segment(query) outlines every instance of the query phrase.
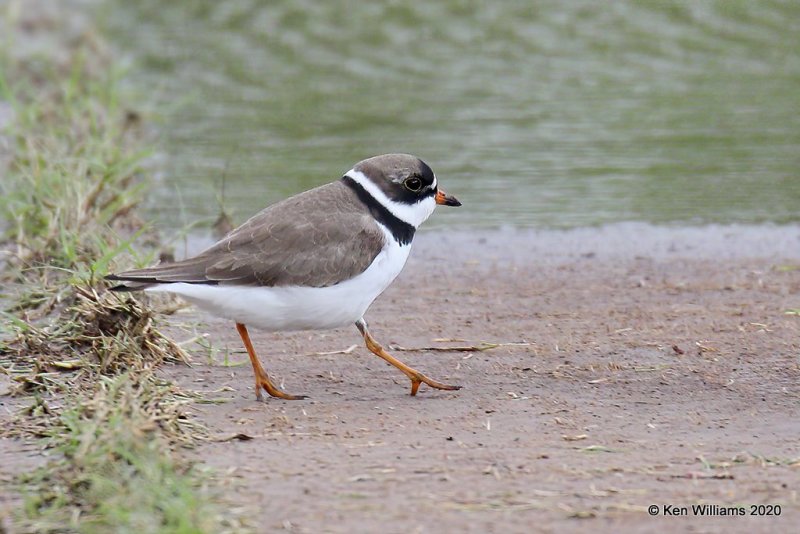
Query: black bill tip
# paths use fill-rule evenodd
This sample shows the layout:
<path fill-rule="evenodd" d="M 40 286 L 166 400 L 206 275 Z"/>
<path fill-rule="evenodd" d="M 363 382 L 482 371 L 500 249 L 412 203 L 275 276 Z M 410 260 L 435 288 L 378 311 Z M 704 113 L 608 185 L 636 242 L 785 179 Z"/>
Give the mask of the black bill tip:
<path fill-rule="evenodd" d="M 448 195 L 441 190 L 436 193 L 435 199 L 437 204 L 455 207 L 461 206 L 463 204 L 458 200 L 454 196 Z"/>

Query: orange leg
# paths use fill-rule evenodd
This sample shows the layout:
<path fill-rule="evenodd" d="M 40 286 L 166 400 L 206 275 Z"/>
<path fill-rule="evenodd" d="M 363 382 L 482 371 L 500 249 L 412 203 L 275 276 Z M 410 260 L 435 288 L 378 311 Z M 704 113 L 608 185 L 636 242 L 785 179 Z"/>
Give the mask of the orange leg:
<path fill-rule="evenodd" d="M 236 323 L 236 327 L 248 353 L 254 371 L 255 379 L 256 400 L 262 400 L 262 387 L 270 396 L 288 400 L 299 400 L 307 398 L 306 396 L 297 396 L 286 393 L 273 384 L 270 378 L 262 366 L 256 354 L 245 325 L 240 323 Z"/>
<path fill-rule="evenodd" d="M 361 319 L 355 323 L 365 341 L 367 348 L 374 354 L 383 359 L 403 372 L 411 381 L 411 395 L 415 396 L 421 383 L 424 383 L 435 389 L 446 390 L 459 390 L 462 386 L 457 386 L 444 384 L 431 379 L 397 359 L 384 350 L 382 346 L 370 335 L 365 321 Z"/>

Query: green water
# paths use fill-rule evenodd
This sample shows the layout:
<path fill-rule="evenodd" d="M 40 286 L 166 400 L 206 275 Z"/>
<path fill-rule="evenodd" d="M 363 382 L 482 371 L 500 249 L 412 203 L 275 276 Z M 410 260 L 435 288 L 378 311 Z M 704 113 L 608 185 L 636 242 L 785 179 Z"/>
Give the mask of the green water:
<path fill-rule="evenodd" d="M 133 78 L 168 110 L 159 119 L 159 187 L 149 212 L 168 226 L 214 217 L 225 173 L 225 204 L 238 221 L 281 197 L 337 178 L 357 160 L 379 153 L 400 151 L 418 154 L 434 168 L 444 189 L 460 198 L 466 207 L 433 217 L 432 225 L 571 227 L 621 221 L 690 224 L 800 221 L 800 1 L 532 2 L 427 2 L 195 1 L 115 0 L 100 10 L 118 48 L 134 59 Z"/>

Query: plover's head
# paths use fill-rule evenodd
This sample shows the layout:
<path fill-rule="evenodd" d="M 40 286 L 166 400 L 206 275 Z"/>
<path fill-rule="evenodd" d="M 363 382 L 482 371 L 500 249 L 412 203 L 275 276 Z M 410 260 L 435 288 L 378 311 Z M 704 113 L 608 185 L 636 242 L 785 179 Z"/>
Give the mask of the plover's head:
<path fill-rule="evenodd" d="M 438 186 L 436 176 L 428 165 L 416 156 L 405 154 L 385 154 L 361 161 L 345 174 L 360 185 L 375 199 L 396 217 L 416 228 L 420 226 L 432 213 L 436 205 L 458 206 L 462 205 L 455 197 L 446 195 Z"/>

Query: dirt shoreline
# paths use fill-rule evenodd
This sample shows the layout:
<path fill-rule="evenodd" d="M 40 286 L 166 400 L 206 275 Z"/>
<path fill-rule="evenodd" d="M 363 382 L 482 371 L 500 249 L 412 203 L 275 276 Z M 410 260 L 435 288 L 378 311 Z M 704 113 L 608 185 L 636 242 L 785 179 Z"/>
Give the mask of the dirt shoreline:
<path fill-rule="evenodd" d="M 188 453 L 200 463 L 215 468 L 229 500 L 247 509 L 256 531 L 283 529 L 295 532 L 514 532 L 579 530 L 660 532 L 667 528 L 711 532 L 788 530 L 800 521 L 797 477 L 800 466 L 800 317 L 784 313 L 800 306 L 800 226 L 742 226 L 675 228 L 625 224 L 566 231 L 429 232 L 419 235 L 407 268 L 367 314 L 374 336 L 383 343 L 413 347 L 477 344 L 481 342 L 517 343 L 481 352 L 395 352 L 396 356 L 438 380 L 465 386 L 458 392 L 433 391 L 423 385 L 417 397 L 409 397 L 406 377 L 365 351 L 355 329 L 283 334 L 251 333 L 266 368 L 292 393 L 309 394 L 310 400 L 254 402 L 249 365 L 223 366 L 225 348 L 231 361 L 246 362 L 235 331 L 227 322 L 191 312 L 177 314 L 172 322 L 193 322 L 217 350 L 212 359 L 196 350 L 194 367 L 172 366 L 163 371 L 173 380 L 226 402 L 191 408 L 219 439 Z M 663 518 L 664 505 L 689 506 L 702 503 L 733 506 L 780 504 L 780 517 L 693 517 Z M 358 344 L 349 354 L 319 355 L 313 353 L 343 349 Z M 651 504 L 659 505 L 659 518 L 647 514 Z M 176 338 L 188 335 L 175 327 Z"/>

